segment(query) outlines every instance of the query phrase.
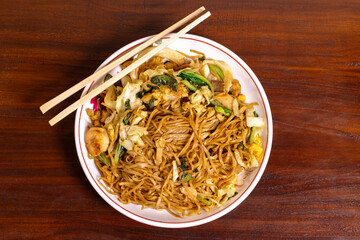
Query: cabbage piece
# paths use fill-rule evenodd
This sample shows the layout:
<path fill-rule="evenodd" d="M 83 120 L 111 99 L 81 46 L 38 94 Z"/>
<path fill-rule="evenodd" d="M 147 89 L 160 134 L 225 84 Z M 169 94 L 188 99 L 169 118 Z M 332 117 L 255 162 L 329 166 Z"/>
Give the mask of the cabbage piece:
<path fill-rule="evenodd" d="M 203 111 L 210 102 L 210 98 L 212 97 L 212 93 L 207 86 L 202 86 L 201 89 L 195 91 L 190 97 L 191 107 L 195 108 L 195 110 L 199 113 Z"/>
<path fill-rule="evenodd" d="M 222 196 L 226 194 L 228 197 L 232 197 L 235 193 L 236 189 L 235 191 L 235 186 L 232 182 L 232 184 L 230 184 L 224 188 L 223 189 L 219 189 L 218 192 L 219 195 Z"/>
<path fill-rule="evenodd" d="M 169 60 L 176 63 L 178 65 L 182 65 L 184 64 L 186 59 L 185 58 L 183 55 L 176 51 L 169 48 L 165 48 L 153 56 L 157 56 L 168 59 Z M 150 51 L 156 47 L 149 47 L 145 49 L 138 54 L 137 59 L 141 58 L 143 56 Z"/>
<path fill-rule="evenodd" d="M 121 144 L 125 149 L 129 150 L 133 150 L 134 143 L 132 141 L 128 140 L 125 140 L 121 142 Z"/>
<path fill-rule="evenodd" d="M 173 170 L 173 181 L 175 182 L 179 175 L 178 171 L 177 167 L 178 168 L 175 159 L 173 162 L 172 160 Z"/>
<path fill-rule="evenodd" d="M 240 114 L 238 100 L 235 98 L 234 97 L 233 104 L 233 111 L 235 116 L 240 117 Z"/>
<path fill-rule="evenodd" d="M 246 118 L 246 122 L 248 127 L 259 127 L 261 128 L 265 126 L 265 120 L 263 118 L 257 117 L 253 117 L 247 116 Z"/>
<path fill-rule="evenodd" d="M 231 183 L 224 188 L 218 190 L 218 195 L 221 196 L 225 195 L 226 193 L 227 197 L 231 197 L 235 195 L 235 190 L 236 192 L 235 186 L 236 180 L 237 182 L 237 177 L 235 177 L 231 182 Z"/>
<path fill-rule="evenodd" d="M 139 124 L 140 121 L 147 117 L 148 113 L 147 111 L 140 111 L 140 115 L 142 116 L 138 116 L 134 118 L 131 124 L 131 125 L 135 125 Z"/>
<path fill-rule="evenodd" d="M 180 189 L 181 192 L 192 200 L 195 200 L 196 199 L 198 194 L 197 193 L 196 189 L 192 186 L 188 187 L 189 186 L 185 186 L 181 188 Z"/>
<path fill-rule="evenodd" d="M 135 104 L 137 97 L 136 99 L 136 94 L 140 91 L 141 87 L 141 83 L 127 83 L 122 92 L 121 95 L 118 96 L 116 102 L 116 109 L 117 113 L 121 115 L 125 110 L 125 104 L 128 99 L 129 99 L 131 107 L 132 106 L 137 104 Z"/>
<path fill-rule="evenodd" d="M 116 87 L 112 86 L 108 88 L 106 94 L 104 98 L 104 104 L 105 106 L 111 108 L 109 109 L 115 110 L 116 104 L 116 95 L 115 88 Z"/>
<path fill-rule="evenodd" d="M 141 136 L 149 134 L 148 133 L 145 127 L 135 126 L 130 126 L 130 127 L 127 133 L 129 136 L 133 135 L 137 135 Z"/>
<path fill-rule="evenodd" d="M 164 68 L 159 68 L 159 67 L 154 70 L 153 69 L 149 69 L 140 74 L 142 76 L 148 76 L 148 79 L 150 79 L 155 76 L 158 75 L 164 75 L 162 74 L 167 73 L 167 70 Z"/>

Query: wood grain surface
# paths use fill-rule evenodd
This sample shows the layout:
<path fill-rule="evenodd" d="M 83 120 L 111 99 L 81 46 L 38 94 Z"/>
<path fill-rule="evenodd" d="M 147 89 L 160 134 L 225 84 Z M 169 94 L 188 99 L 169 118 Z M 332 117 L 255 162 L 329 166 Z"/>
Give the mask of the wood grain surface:
<path fill-rule="evenodd" d="M 7 239 L 209 239 L 320 238 L 340 239 L 347 238 L 360 239 L 360 0 L 347 1 L 329 0 L 287 0 L 169 1 L 111 0 L 94 1 L 56 0 L 52 1 L 0 0 L 0 146 L 2 158 L 0 162 L 0 238 Z M 132 41 L 161 31 L 202 5 L 212 12 L 212 16 L 191 32 L 214 40 L 233 50 L 249 65 L 259 78 L 269 98 L 274 120 L 274 142 L 269 163 L 263 176 L 256 188 L 244 202 L 230 213 L 215 221 L 201 226 L 184 229 L 162 229 L 141 224 L 119 213 L 107 204 L 90 185 L 78 161 L 73 137 L 74 113 L 52 128 L 47 121 L 62 109 L 79 98 L 80 92 L 44 115 L 40 113 L 39 106 L 93 72 L 102 61 L 119 48 Z"/>

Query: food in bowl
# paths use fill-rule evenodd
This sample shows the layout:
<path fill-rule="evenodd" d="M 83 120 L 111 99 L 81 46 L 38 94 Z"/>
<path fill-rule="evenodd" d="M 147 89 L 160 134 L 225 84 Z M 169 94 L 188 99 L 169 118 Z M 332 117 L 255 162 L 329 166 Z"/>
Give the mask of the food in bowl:
<path fill-rule="evenodd" d="M 118 196 L 119 201 L 125 204 L 132 203 L 159 210 L 165 209 L 174 216 L 181 217 L 197 214 L 203 209 L 207 211 L 215 207 L 223 205 L 236 194 L 238 175 L 245 169 L 258 167 L 263 155 L 262 142 L 260 133 L 266 122 L 254 110 L 255 103 L 247 103 L 239 82 L 233 78 L 232 70 L 225 61 L 207 59 L 204 53 L 193 50 L 196 55 L 192 56 L 167 48 L 153 57 L 92 100 L 93 108 L 86 110 L 92 124 L 85 134 L 85 144 L 90 158 L 93 158 L 102 176 L 99 180 L 100 184 L 105 183 L 109 192 Z M 121 67 L 124 68 L 153 48 L 149 47 L 137 55 L 137 57 L 124 63 Z M 105 76 L 104 81 L 112 77 L 109 73 Z"/>

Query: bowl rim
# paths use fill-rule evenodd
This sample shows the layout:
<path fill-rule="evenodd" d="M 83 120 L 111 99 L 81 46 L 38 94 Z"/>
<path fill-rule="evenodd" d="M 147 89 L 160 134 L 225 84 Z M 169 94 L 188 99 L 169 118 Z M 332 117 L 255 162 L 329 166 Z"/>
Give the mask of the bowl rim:
<path fill-rule="evenodd" d="M 167 222 L 149 219 L 136 214 L 124 208 L 108 196 L 110 194 L 100 186 L 96 179 L 92 176 L 86 163 L 80 142 L 80 123 L 82 110 L 84 105 L 78 108 L 76 113 L 74 130 L 75 142 L 78 158 L 84 172 L 89 182 L 99 195 L 111 206 L 119 212 L 132 219 L 142 223 L 157 227 L 172 228 L 180 228 L 198 226 L 212 221 L 223 216 L 231 211 L 243 202 L 253 190 L 262 176 L 269 159 L 273 140 L 273 124 L 270 106 L 268 99 L 262 86 L 255 74 L 243 60 L 233 52 L 224 46 L 210 39 L 196 35 L 190 34 L 185 34 L 179 39 L 184 39 L 196 41 L 209 45 L 219 50 L 231 58 L 241 66 L 247 73 L 255 84 L 263 102 L 267 123 L 267 143 L 265 147 L 264 155 L 261 163 L 254 178 L 245 190 L 234 202 L 223 208 L 213 214 L 200 219 L 180 222 Z M 109 56 L 97 69 L 97 71 L 112 61 L 124 52 L 140 44 L 153 36 L 148 36 L 134 41 L 124 46 Z M 81 97 L 87 93 L 91 88 L 95 81 L 84 88 Z M 161 39 L 167 39 L 175 33 L 171 33 Z"/>

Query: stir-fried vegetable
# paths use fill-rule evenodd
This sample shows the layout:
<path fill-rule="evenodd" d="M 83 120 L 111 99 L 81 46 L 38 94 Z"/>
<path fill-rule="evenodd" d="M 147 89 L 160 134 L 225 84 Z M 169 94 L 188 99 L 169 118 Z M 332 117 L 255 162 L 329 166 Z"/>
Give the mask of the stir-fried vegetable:
<path fill-rule="evenodd" d="M 199 195 L 196 196 L 197 200 L 198 200 L 203 203 L 209 206 L 211 205 L 211 202 L 208 200 L 204 198 Z"/>
<path fill-rule="evenodd" d="M 246 118 L 246 122 L 248 127 L 262 127 L 260 128 L 264 127 L 265 123 L 265 120 L 263 118 L 257 117 L 253 117 L 247 116 Z"/>
<path fill-rule="evenodd" d="M 129 111 L 124 118 L 123 121 L 125 125 L 128 125 L 129 121 L 129 119 L 131 116 L 132 112 L 130 111 Z M 130 100 L 128 99 L 125 103 L 125 111 L 129 110 L 131 109 Z"/>
<path fill-rule="evenodd" d="M 180 159 L 181 161 L 181 165 L 178 167 L 183 170 L 184 173 L 183 174 L 180 180 L 182 182 L 187 182 L 193 179 L 194 177 L 190 175 L 190 174 L 186 172 L 186 159 L 185 157 L 181 157 Z"/>
<path fill-rule="evenodd" d="M 152 109 L 153 109 L 155 105 L 154 105 L 156 100 L 158 99 L 156 99 L 152 96 L 151 100 L 149 102 L 149 108 Z"/>
<path fill-rule="evenodd" d="M 175 91 L 177 91 L 177 87 L 178 83 L 176 79 L 168 75 L 157 75 L 151 78 L 151 82 L 159 86 L 167 85 Z"/>
<path fill-rule="evenodd" d="M 180 168 L 184 171 L 186 171 L 186 158 L 184 157 L 182 157 L 180 158 L 181 162 Z"/>
<path fill-rule="evenodd" d="M 133 107 L 137 104 L 135 104 L 136 100 L 137 99 L 136 94 L 141 91 L 141 83 L 127 83 L 122 92 L 121 95 L 118 96 L 116 102 L 116 112 L 122 114 L 125 110 L 125 102 L 130 99 L 130 103 Z"/>
<path fill-rule="evenodd" d="M 104 83 L 105 82 L 113 77 L 111 76 L 113 75 L 107 74 L 104 79 Z"/>
<path fill-rule="evenodd" d="M 242 142 L 240 143 L 241 147 L 241 150 L 244 151 L 245 149 L 244 143 Z"/>
<path fill-rule="evenodd" d="M 213 105 L 215 109 L 216 112 L 221 113 L 227 116 L 230 116 L 232 112 L 231 110 L 224 107 L 222 103 L 221 103 L 217 100 L 213 99 L 212 101 L 211 99 L 211 105 Z"/>
<path fill-rule="evenodd" d="M 209 67 L 212 74 L 215 74 L 213 75 L 217 76 L 217 78 L 223 81 L 224 79 L 224 74 L 220 67 L 214 64 L 208 64 Z"/>
<path fill-rule="evenodd" d="M 215 106 L 215 111 L 219 113 L 221 113 L 227 116 L 230 116 L 232 112 L 232 111 L 224 107 L 219 106 Z"/>
<path fill-rule="evenodd" d="M 211 99 L 211 104 L 215 106 L 219 106 L 223 107 L 223 105 L 217 100 L 213 99 L 212 101 Z"/>
<path fill-rule="evenodd" d="M 144 91 L 141 91 L 137 93 L 136 96 L 138 98 L 142 98 L 144 95 Z"/>
<path fill-rule="evenodd" d="M 110 161 L 107 157 L 105 153 L 104 152 L 100 154 L 99 157 L 98 157 L 101 162 L 104 162 L 102 163 L 108 166 L 110 166 Z"/>
<path fill-rule="evenodd" d="M 249 143 L 252 144 L 253 144 L 255 135 L 256 128 L 255 127 L 251 127 L 250 130 L 251 130 L 249 138 Z"/>
<path fill-rule="evenodd" d="M 214 93 L 214 89 L 212 85 L 206 78 L 190 69 L 186 69 L 179 72 L 178 76 L 182 78 L 182 79 L 186 79 L 198 85 L 203 86 L 208 85 L 213 94 Z"/>
<path fill-rule="evenodd" d="M 197 86 L 193 85 L 188 81 L 186 80 L 182 80 L 184 81 L 181 81 L 186 87 L 193 91 L 195 91 L 199 88 Z"/>
<path fill-rule="evenodd" d="M 180 181 L 183 182 L 187 182 L 193 179 L 194 177 L 189 174 L 190 173 L 185 172 L 184 173 Z"/>
<path fill-rule="evenodd" d="M 118 143 L 115 154 L 114 160 L 116 164 L 119 162 L 119 159 L 122 154 L 125 150 L 125 148 L 119 143 Z"/>

